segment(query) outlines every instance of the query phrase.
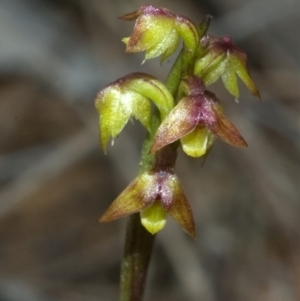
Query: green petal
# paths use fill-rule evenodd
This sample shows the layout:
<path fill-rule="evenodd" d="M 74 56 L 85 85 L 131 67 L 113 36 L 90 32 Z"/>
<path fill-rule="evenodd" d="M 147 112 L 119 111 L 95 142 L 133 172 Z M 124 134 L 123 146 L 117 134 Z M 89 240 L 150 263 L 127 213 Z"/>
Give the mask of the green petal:
<path fill-rule="evenodd" d="M 202 76 L 205 72 L 206 68 L 216 59 L 216 54 L 212 52 L 209 52 L 196 61 L 194 68 L 194 74 L 200 76 Z"/>
<path fill-rule="evenodd" d="M 168 35 L 166 43 L 168 43 L 169 46 L 161 56 L 161 60 L 160 58 L 161 63 L 175 52 L 178 47 L 179 43 L 179 37 L 175 29 Z"/>
<path fill-rule="evenodd" d="M 209 128 L 212 132 L 225 142 L 234 146 L 239 147 L 247 147 L 247 143 L 241 135 L 236 128 L 225 116 L 222 112 L 221 108 L 217 105 L 213 105 L 213 109 L 216 115 L 217 122 L 213 123 Z"/>
<path fill-rule="evenodd" d="M 174 19 L 164 16 L 159 16 L 143 15 L 138 18 L 132 34 L 129 39 L 126 50 L 128 52 L 139 52 L 147 50 L 161 42 L 172 30 L 174 27 Z"/>
<path fill-rule="evenodd" d="M 191 132 L 196 126 L 196 122 L 193 113 L 194 105 L 193 101 L 190 101 L 189 97 L 186 97 L 181 100 L 167 116 L 160 125 L 155 135 L 154 141 L 149 153 L 154 153 L 163 147 L 181 138 Z"/>
<path fill-rule="evenodd" d="M 215 69 L 218 65 L 219 64 L 224 60 L 225 56 L 223 53 L 223 55 L 215 52 L 214 51 L 210 51 L 207 53 L 202 57 L 196 61 L 194 69 L 194 74 L 201 77 L 210 70 L 211 70 Z"/>
<path fill-rule="evenodd" d="M 152 234 L 154 234 L 163 229 L 166 223 L 166 212 L 163 208 L 161 204 L 158 202 L 154 202 L 151 206 L 141 211 L 141 222 L 144 227 Z"/>
<path fill-rule="evenodd" d="M 176 30 L 172 30 L 169 34 L 165 36 L 162 40 L 151 48 L 146 51 L 145 61 L 146 60 L 162 55 L 164 59 L 161 59 L 161 61 L 167 58 L 168 57 L 174 53 L 178 46 L 179 41 L 178 34 Z"/>
<path fill-rule="evenodd" d="M 236 74 L 234 69 L 230 67 L 230 63 L 229 63 L 225 71 L 222 75 L 221 78 L 226 89 L 237 99 L 238 99 L 239 95 L 239 91 Z"/>
<path fill-rule="evenodd" d="M 210 131 L 207 128 L 203 127 L 196 127 L 195 130 L 190 133 L 182 138 L 181 137 L 181 142 L 183 149 L 184 152 L 188 155 L 192 157 L 199 157 L 205 154 L 209 145 L 208 144 L 210 135 L 211 135 Z"/>
<path fill-rule="evenodd" d="M 177 30 L 179 34 L 182 38 L 185 45 L 190 51 L 194 51 L 198 45 L 199 41 L 199 37 L 197 28 L 196 28 L 195 24 L 188 19 L 184 17 L 180 16 L 177 16 L 175 25 Z"/>
<path fill-rule="evenodd" d="M 208 66 L 205 70 L 203 74 L 202 78 L 204 82 L 207 86 L 213 83 L 218 80 L 223 73 L 227 66 L 227 61 L 226 54 L 222 54 L 224 55 L 221 55 Z"/>
<path fill-rule="evenodd" d="M 141 94 L 146 97 L 150 98 L 155 104 L 159 110 L 163 118 L 168 114 L 173 107 L 174 102 L 173 97 L 167 88 L 162 83 L 151 76 L 141 73 L 136 73 L 135 78 L 131 78 L 125 85 L 130 89 Z"/>
<path fill-rule="evenodd" d="M 154 201 L 149 197 L 149 193 L 147 193 L 154 183 L 155 179 L 147 174 L 142 174 L 144 175 L 139 176 L 129 184 L 127 188 L 123 191 L 111 205 L 103 215 L 100 219 L 100 222 L 108 222 L 140 211 L 150 206 Z"/>
<path fill-rule="evenodd" d="M 106 146 L 108 141 L 110 137 L 115 138 L 122 130 L 128 121 L 131 113 L 130 109 L 123 105 L 122 100 L 122 94 L 120 90 L 121 89 L 109 87 L 101 91 L 96 100 L 96 107 L 100 115 L 100 139 L 102 147 L 106 152 Z"/>
<path fill-rule="evenodd" d="M 166 204 L 162 203 L 162 204 L 167 212 L 183 229 L 188 234 L 193 237 L 197 236 L 196 235 L 195 230 L 195 225 L 193 216 L 191 208 L 187 199 L 184 193 L 177 177 L 173 175 L 173 179 L 168 184 L 173 194 L 173 199 L 170 204 Z"/>
<path fill-rule="evenodd" d="M 250 92 L 255 96 L 259 98 L 260 98 L 260 94 L 255 84 L 249 74 L 247 66 L 237 57 L 236 56 L 232 56 L 231 61 L 231 65 L 234 69 L 238 75 L 244 83 Z"/>
<path fill-rule="evenodd" d="M 149 100 L 145 97 L 139 94 L 134 92 L 136 94 L 135 95 L 132 100 L 131 108 L 132 110 L 132 114 L 136 119 L 140 121 L 145 128 L 149 131 L 150 131 L 151 117 L 151 104 Z"/>

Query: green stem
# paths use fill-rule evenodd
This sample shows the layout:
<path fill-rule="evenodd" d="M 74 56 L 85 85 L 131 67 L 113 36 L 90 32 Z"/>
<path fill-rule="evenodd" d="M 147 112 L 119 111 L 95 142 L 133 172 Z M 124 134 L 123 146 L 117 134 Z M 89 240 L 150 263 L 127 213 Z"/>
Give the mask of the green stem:
<path fill-rule="evenodd" d="M 178 99 L 176 99 L 177 93 L 177 92 L 181 79 L 194 71 L 190 69 L 193 66 L 192 61 L 193 63 L 195 53 L 194 52 L 190 52 L 187 48 L 183 47 L 170 71 L 166 80 L 165 85 L 173 96 L 174 96 L 175 102 L 176 103 Z"/>
<path fill-rule="evenodd" d="M 121 271 L 121 294 L 120 301 L 141 301 L 143 296 L 147 272 L 148 266 L 150 259 L 155 236 L 151 234 L 141 225 L 139 212 L 130 216 L 127 226 L 126 233 L 126 238 L 124 254 Z"/>
<path fill-rule="evenodd" d="M 165 83 L 166 86 L 172 95 L 175 96 L 177 92 L 178 87 L 181 79 L 182 65 L 182 55 L 183 51 L 182 49 L 178 56 L 169 73 Z"/>

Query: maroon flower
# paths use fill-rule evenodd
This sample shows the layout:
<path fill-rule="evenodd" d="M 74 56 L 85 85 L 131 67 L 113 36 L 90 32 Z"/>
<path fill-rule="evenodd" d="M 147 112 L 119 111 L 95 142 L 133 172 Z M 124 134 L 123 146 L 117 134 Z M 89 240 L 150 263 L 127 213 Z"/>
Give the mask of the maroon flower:
<path fill-rule="evenodd" d="M 179 101 L 179 102 L 163 121 L 158 129 L 152 146 L 150 152 L 152 153 L 173 142 L 180 139 L 183 146 L 183 150 L 189 155 L 195 157 L 203 155 L 209 147 L 211 143 L 211 133 L 215 135 L 227 143 L 239 147 L 245 147 L 248 145 L 234 126 L 224 115 L 219 101 L 214 94 L 204 89 L 201 79 L 195 76 L 192 76 L 185 80 L 181 88 L 187 95 Z"/>
<path fill-rule="evenodd" d="M 101 222 L 108 222 L 137 212 L 141 212 L 141 222 L 150 233 L 154 234 L 163 228 L 166 222 L 166 213 L 170 215 L 187 233 L 193 237 L 195 237 L 195 227 L 192 212 L 188 201 L 179 182 L 178 178 L 170 168 L 165 170 L 153 170 L 147 171 L 140 175 L 134 180 L 129 185 L 117 198 L 111 205 L 100 219 Z"/>

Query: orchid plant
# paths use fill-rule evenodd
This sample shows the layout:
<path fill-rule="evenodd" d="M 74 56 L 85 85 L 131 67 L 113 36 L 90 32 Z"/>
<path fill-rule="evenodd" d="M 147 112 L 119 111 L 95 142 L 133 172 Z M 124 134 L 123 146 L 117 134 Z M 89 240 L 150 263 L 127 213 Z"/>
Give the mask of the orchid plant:
<path fill-rule="evenodd" d="M 121 272 L 121 301 L 134 301 L 142 299 L 148 265 L 155 235 L 165 226 L 168 215 L 176 221 L 186 233 L 192 237 L 196 235 L 195 226 L 192 210 L 174 169 L 177 157 L 177 151 L 181 144 L 183 152 L 192 157 L 206 156 L 211 148 L 216 137 L 229 144 L 238 147 L 246 147 L 247 143 L 236 128 L 224 114 L 224 107 L 220 100 L 206 88 L 220 78 L 228 92 L 237 100 L 239 96 L 238 77 L 242 80 L 251 93 L 259 98 L 259 92 L 248 71 L 246 53 L 234 45 L 228 36 L 220 38 L 206 34 L 212 16 L 207 15 L 199 25 L 194 24 L 191 20 L 166 9 L 149 5 L 144 5 L 134 12 L 124 15 L 121 19 L 127 21 L 135 21 L 133 33 L 122 40 L 126 45 L 126 52 L 146 52 L 144 61 L 157 57 L 163 62 L 177 50 L 181 38 L 183 42 L 182 48 L 164 83 L 146 73 L 131 73 L 109 84 L 100 91 L 95 101 L 95 105 L 100 117 L 100 143 L 106 154 L 108 141 L 117 137 L 131 118 L 138 119 L 148 132 L 143 145 L 139 171 L 137 176 L 114 201 L 100 219 L 101 222 L 107 222 L 130 215 L 127 230 L 124 256 Z"/>

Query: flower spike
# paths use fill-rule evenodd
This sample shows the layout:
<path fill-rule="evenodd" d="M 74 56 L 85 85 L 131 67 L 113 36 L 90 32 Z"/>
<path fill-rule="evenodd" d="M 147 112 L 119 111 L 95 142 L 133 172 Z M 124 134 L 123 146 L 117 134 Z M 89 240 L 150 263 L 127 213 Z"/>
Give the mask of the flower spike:
<path fill-rule="evenodd" d="M 247 54 L 235 46 L 231 41 L 230 37 L 226 36 L 222 38 L 218 38 L 210 36 L 205 50 L 196 61 L 194 69 L 194 74 L 201 77 L 207 86 L 213 83 L 221 77 L 221 78 L 226 89 L 238 100 L 239 94 L 239 90 L 237 82 L 237 76 L 242 80 L 250 92 L 256 97 L 260 98 L 259 92 L 249 73 L 247 65 Z"/>

